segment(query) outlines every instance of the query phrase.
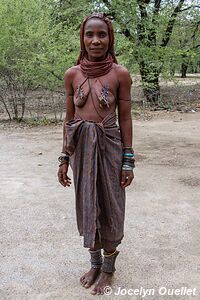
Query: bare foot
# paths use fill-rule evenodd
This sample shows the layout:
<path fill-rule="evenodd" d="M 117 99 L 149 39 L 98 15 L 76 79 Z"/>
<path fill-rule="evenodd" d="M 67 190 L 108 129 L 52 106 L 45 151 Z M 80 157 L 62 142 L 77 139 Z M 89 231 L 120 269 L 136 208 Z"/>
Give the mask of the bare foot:
<path fill-rule="evenodd" d="M 92 268 L 88 271 L 90 272 L 85 273 L 80 279 L 81 284 L 83 287 L 88 288 L 94 283 L 98 276 L 100 272 L 100 268 Z"/>
<path fill-rule="evenodd" d="M 111 286 L 112 279 L 113 275 L 113 273 L 109 273 L 101 272 L 100 276 L 99 277 L 98 281 L 95 286 L 93 290 L 92 289 L 91 294 L 96 295 L 94 294 L 101 295 L 99 294 L 104 294 L 104 288 L 107 286 Z"/>

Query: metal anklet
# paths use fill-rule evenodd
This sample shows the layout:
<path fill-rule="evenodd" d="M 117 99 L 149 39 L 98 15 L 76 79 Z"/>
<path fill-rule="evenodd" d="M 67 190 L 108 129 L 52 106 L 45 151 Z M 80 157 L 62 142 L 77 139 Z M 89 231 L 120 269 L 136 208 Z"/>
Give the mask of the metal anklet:
<path fill-rule="evenodd" d="M 105 251 L 104 252 L 104 260 L 102 266 L 102 271 L 108 273 L 112 273 L 116 270 L 115 267 L 115 262 L 117 255 L 118 257 L 119 251 L 115 250 L 113 253 L 109 253 Z"/>
<path fill-rule="evenodd" d="M 101 268 L 103 260 L 102 257 L 101 253 L 101 249 L 97 249 L 99 250 L 88 250 L 91 256 L 90 263 L 91 261 L 91 267 L 94 268 Z"/>

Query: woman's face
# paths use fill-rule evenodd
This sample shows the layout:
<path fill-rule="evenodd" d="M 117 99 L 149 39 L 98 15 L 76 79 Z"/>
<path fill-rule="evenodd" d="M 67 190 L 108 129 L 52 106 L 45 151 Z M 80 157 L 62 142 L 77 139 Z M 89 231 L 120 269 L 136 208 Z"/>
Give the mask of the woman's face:
<path fill-rule="evenodd" d="M 91 61 L 100 61 L 105 59 L 108 50 L 109 42 L 109 37 L 108 28 L 106 23 L 100 19 L 96 18 L 91 18 L 86 22 L 84 32 L 84 44 L 88 55 L 88 59 Z"/>

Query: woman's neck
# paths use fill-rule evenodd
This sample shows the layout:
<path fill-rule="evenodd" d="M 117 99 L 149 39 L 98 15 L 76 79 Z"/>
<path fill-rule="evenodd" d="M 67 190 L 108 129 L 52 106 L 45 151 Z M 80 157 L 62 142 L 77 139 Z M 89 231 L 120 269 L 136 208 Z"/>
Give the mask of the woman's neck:
<path fill-rule="evenodd" d="M 106 59 L 107 55 L 106 54 L 102 57 L 96 57 L 88 56 L 87 54 L 86 58 L 90 61 L 93 62 L 97 62 L 104 61 Z"/>

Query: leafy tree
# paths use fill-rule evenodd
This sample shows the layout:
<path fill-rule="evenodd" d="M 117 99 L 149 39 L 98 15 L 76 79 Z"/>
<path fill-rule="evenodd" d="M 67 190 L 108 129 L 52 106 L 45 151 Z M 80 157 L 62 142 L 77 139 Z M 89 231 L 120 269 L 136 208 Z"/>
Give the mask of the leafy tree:
<path fill-rule="evenodd" d="M 26 104 L 27 90 L 40 88 L 54 91 L 63 87 L 63 75 L 66 69 L 75 64 L 79 51 L 79 27 L 82 19 L 93 11 L 105 11 L 113 20 L 116 35 L 116 48 L 118 61 L 124 64 L 133 72 L 140 72 L 143 86 L 144 93 L 149 102 L 158 103 L 160 94 L 159 81 L 159 74 L 172 74 L 182 66 L 182 71 L 186 70 L 189 64 L 197 69 L 200 59 L 200 37 L 199 33 L 200 23 L 200 12 L 197 0 L 192 1 L 191 5 L 185 0 L 85 0 L 81 2 L 68 0 L 13 0 L 1 0 L 0 13 L 0 102 L 4 107 L 10 119 L 14 118 L 20 121 L 24 115 Z"/>
<path fill-rule="evenodd" d="M 62 7 L 64 1 L 60 2 L 49 0 L 45 2 L 41 0 L 2 0 L 0 8 L 0 81 L 1 85 L 0 90 L 0 101 L 4 107 L 10 119 L 14 118 L 19 121 L 23 119 L 25 111 L 25 106 L 28 89 L 44 88 L 52 91 L 63 85 L 63 78 L 64 72 L 69 66 L 73 65 L 78 54 L 79 42 L 77 31 L 78 25 L 78 19 L 81 18 L 80 12 L 77 16 L 78 11 L 74 5 L 72 9 Z M 60 12 L 64 12 L 63 17 Z"/>
<path fill-rule="evenodd" d="M 192 20 L 184 19 L 181 25 L 182 25 L 180 30 L 179 31 L 179 36 L 178 40 L 180 44 L 179 49 L 181 57 L 181 76 L 182 78 L 186 78 L 186 74 L 188 69 L 189 64 L 197 65 L 197 64 L 200 59 L 200 13 L 199 16 L 193 15 L 193 16 Z"/>
<path fill-rule="evenodd" d="M 192 16 L 188 13 L 196 8 L 198 5 L 194 3 L 190 6 L 184 6 L 185 0 L 174 1 L 156 0 L 139 0 L 129 1 L 121 0 L 123 1 L 111 0 L 96 1 L 102 9 L 100 4 L 104 4 L 103 9 L 108 12 L 118 25 L 122 34 L 128 38 L 130 47 L 132 48 L 131 52 L 135 55 L 133 59 L 131 56 L 131 60 L 135 59 L 138 63 L 143 85 L 144 94 L 149 102 L 157 104 L 160 96 L 159 80 L 159 76 L 165 65 L 166 59 L 169 55 L 173 46 L 169 47 L 170 43 L 172 40 L 173 31 L 176 26 L 178 20 L 182 14 L 187 12 L 188 16 L 188 21 Z"/>
<path fill-rule="evenodd" d="M 0 59 L 0 77 L 1 87 L 0 92 L 1 100 L 8 114 L 10 119 L 13 118 L 19 121 L 21 121 L 24 115 L 27 91 L 33 86 L 41 71 L 38 64 L 38 58 L 42 56 L 44 49 L 44 42 L 48 28 L 48 13 L 46 13 L 46 8 L 42 1 L 14 0 L 9 0 L 9 2 L 2 0 L 0 8 Z"/>

